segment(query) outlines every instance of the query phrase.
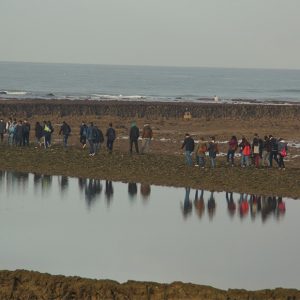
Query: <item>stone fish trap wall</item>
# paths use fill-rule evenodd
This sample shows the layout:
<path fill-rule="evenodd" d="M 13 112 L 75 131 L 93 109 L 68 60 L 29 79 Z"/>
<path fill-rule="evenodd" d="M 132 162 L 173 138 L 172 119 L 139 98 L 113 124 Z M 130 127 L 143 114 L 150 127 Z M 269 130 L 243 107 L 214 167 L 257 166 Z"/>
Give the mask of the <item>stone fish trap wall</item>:
<path fill-rule="evenodd" d="M 37 115 L 53 115 L 62 117 L 76 115 L 96 115 L 101 116 L 108 115 L 123 118 L 147 118 L 151 119 L 164 118 L 175 118 L 182 119 L 186 111 L 191 112 L 192 118 L 197 118 L 209 120 L 214 119 L 223 119 L 246 120 L 262 118 L 268 119 L 281 120 L 287 119 L 292 120 L 300 120 L 300 105 L 294 104 L 241 104 L 219 103 L 179 103 L 128 101 L 103 101 L 81 100 L 0 100 L 0 114 L 5 117 L 12 116 L 23 116 L 28 118 Z"/>

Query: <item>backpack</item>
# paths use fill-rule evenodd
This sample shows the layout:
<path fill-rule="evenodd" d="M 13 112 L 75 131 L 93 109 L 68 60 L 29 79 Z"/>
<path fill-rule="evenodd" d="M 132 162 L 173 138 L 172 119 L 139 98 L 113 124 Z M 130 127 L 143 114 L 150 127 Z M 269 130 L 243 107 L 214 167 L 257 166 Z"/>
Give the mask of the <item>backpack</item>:
<path fill-rule="evenodd" d="M 242 151 L 245 156 L 249 156 L 251 154 L 251 150 L 250 145 L 244 145 L 246 146 L 242 149 L 244 150 Z"/>
<path fill-rule="evenodd" d="M 115 140 L 115 130 L 113 128 L 109 128 L 107 134 L 107 136 L 108 140 L 112 141 Z"/>

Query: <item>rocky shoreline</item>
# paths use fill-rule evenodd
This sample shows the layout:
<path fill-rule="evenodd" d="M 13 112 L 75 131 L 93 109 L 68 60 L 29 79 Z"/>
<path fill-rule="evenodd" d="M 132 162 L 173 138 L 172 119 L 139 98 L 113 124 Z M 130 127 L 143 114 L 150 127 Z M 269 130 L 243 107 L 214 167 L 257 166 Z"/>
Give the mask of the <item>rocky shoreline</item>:
<path fill-rule="evenodd" d="M 149 119 L 164 118 L 182 118 L 185 111 L 190 111 L 194 118 L 204 119 L 208 120 L 213 119 L 226 119 L 247 120 L 263 118 L 269 118 L 275 120 L 279 118 L 300 119 L 300 105 L 288 103 L 274 104 L 266 103 L 262 104 L 252 103 L 213 103 L 202 102 L 197 103 L 193 102 L 157 102 L 105 100 L 101 101 L 89 100 L 37 100 L 32 99 L 16 100 L 9 99 L 5 100 L 0 100 L 0 111 L 2 115 L 11 116 L 21 116 L 29 118 L 35 115 L 44 115 L 65 117 L 74 115 L 81 116 L 88 115 L 103 116 L 108 115 L 123 118 L 145 118 Z"/>
<path fill-rule="evenodd" d="M 68 277 L 60 275 L 52 275 L 44 273 L 22 270 L 14 271 L 0 271 L 0 299 L 7 300 L 29 300 L 51 299 L 62 300 L 69 300 L 73 299 L 88 300 L 164 300 L 182 300 L 186 299 L 193 300 L 203 299 L 220 300 L 243 300 L 247 299 L 264 300 L 293 300 L 300 299 L 300 291 L 295 289 L 286 289 L 280 288 L 255 291 L 248 291 L 240 289 L 230 289 L 226 291 L 207 286 L 198 285 L 189 283 L 175 282 L 168 284 L 163 284 L 152 282 L 144 282 L 128 281 L 122 284 L 111 280 L 102 280 L 88 279 L 77 277 Z"/>

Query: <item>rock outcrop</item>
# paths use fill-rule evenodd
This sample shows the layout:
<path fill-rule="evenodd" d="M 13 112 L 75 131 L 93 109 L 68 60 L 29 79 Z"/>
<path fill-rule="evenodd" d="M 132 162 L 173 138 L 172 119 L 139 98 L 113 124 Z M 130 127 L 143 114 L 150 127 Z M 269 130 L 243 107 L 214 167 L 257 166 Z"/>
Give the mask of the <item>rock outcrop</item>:
<path fill-rule="evenodd" d="M 178 102 L 174 103 L 168 102 L 119 101 L 102 101 L 80 100 L 0 100 L 0 112 L 2 116 L 18 116 L 31 117 L 35 115 L 54 115 L 62 117 L 70 115 L 97 115 L 99 116 L 108 115 L 126 118 L 135 118 L 142 117 L 154 119 L 161 118 L 183 118 L 184 112 L 190 111 L 193 118 L 199 118 L 208 120 L 213 119 L 247 119 L 268 118 L 276 120 L 285 118 L 294 119 L 300 119 L 300 105 L 290 105 L 284 104 L 280 105 L 264 104 L 241 104 L 219 103 L 188 103 Z"/>
<path fill-rule="evenodd" d="M 216 289 L 211 287 L 198 285 L 187 283 L 176 282 L 169 284 L 160 284 L 152 282 L 139 282 L 131 281 L 121 284 L 117 282 L 109 280 L 99 280 L 85 279 L 78 277 L 68 277 L 57 275 L 42 274 L 37 272 L 18 270 L 16 271 L 0 271 L 0 299 L 5 300 L 39 300 L 43 299 L 68 300 L 74 299 L 85 300 L 130 300 L 167 300 L 176 299 L 181 300 L 188 299 L 192 300 L 201 299 L 226 300 L 243 300 L 247 299 L 268 300 L 268 299 L 289 300 L 300 299 L 300 291 L 291 289 L 284 289 L 280 288 L 272 290 L 251 291 L 231 289 L 227 291 Z"/>

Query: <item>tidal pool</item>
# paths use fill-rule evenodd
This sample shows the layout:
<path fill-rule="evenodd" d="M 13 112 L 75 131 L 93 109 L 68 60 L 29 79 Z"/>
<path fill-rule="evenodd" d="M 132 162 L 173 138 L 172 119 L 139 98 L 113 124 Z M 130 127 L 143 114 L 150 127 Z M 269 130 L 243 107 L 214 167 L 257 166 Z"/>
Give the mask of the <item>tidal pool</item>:
<path fill-rule="evenodd" d="M 116 280 L 122 282 L 130 280 L 165 282 L 180 281 L 209 285 L 222 289 L 233 288 L 260 289 L 277 287 L 300 288 L 300 244 L 298 231 L 300 226 L 300 201 L 279 197 L 264 197 L 257 195 L 243 195 L 227 192 L 220 193 L 190 189 L 153 186 L 143 184 L 114 182 L 99 180 L 37 175 L 3 171 L 0 175 L 0 269 L 26 269 L 54 274 L 75 275 L 91 278 Z"/>

